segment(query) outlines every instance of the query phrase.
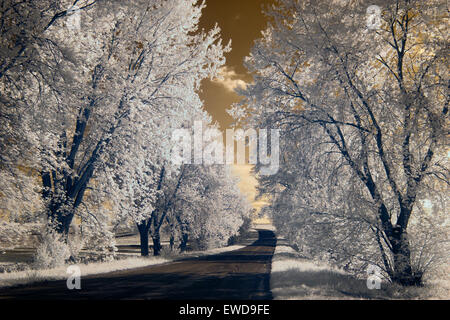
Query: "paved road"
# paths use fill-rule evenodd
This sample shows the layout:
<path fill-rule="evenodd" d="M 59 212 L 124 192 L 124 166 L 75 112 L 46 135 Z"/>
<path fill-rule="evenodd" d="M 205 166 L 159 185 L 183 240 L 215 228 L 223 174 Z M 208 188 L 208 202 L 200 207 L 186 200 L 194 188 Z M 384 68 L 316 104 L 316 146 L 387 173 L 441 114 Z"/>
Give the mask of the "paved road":
<path fill-rule="evenodd" d="M 0 299 L 10 298 L 19 299 L 132 299 L 256 299 L 272 299 L 269 282 L 271 261 L 276 243 L 276 238 L 273 232 L 268 230 L 258 230 L 258 237 L 256 241 L 242 249 L 215 255 L 180 260 L 165 264 L 97 275 L 82 277 L 81 282 L 81 290 L 67 290 L 65 281 L 53 281 L 26 286 L 17 287 L 0 290 Z"/>

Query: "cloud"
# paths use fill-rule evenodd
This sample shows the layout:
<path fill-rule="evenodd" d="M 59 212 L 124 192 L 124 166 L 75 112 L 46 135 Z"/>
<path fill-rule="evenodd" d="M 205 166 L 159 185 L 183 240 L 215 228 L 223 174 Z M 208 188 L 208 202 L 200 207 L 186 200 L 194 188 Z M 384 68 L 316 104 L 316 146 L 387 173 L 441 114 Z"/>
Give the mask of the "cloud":
<path fill-rule="evenodd" d="M 213 82 L 218 84 L 222 86 L 232 93 L 235 89 L 240 88 L 245 89 L 247 85 L 247 84 L 244 80 L 240 79 L 239 80 L 240 75 L 236 73 L 234 69 L 230 67 L 224 66 L 226 67 L 222 67 L 219 73 L 219 77 L 213 80 Z"/>

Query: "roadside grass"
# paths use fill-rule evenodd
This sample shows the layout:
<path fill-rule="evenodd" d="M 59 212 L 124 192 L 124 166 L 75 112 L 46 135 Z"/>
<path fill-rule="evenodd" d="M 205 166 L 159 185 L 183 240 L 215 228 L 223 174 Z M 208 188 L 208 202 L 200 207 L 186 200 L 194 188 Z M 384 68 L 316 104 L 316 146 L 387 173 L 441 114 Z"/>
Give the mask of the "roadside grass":
<path fill-rule="evenodd" d="M 270 283 L 273 296 L 277 300 L 350 300 L 357 299 L 361 300 L 372 299 L 399 299 L 403 300 L 418 299 L 449 299 L 450 295 L 450 281 L 443 279 L 439 279 L 434 281 L 429 281 L 422 287 L 404 287 L 386 282 L 381 282 L 381 289 L 368 289 L 367 284 L 365 279 L 358 279 L 342 270 L 337 269 L 322 263 L 314 262 L 303 257 L 293 249 L 279 241 L 281 245 L 277 245 L 272 262 L 271 278 Z"/>
<path fill-rule="evenodd" d="M 0 274 L 0 287 L 9 287 L 18 285 L 22 285 L 45 281 L 58 280 L 63 280 L 68 278 L 67 269 L 68 265 L 66 265 L 50 269 L 32 269 L 23 271 L 4 273 Z M 119 260 L 115 260 L 110 262 L 96 262 L 85 264 L 77 264 L 80 268 L 81 272 L 81 276 L 106 273 L 115 271 L 124 270 L 160 264 L 170 261 L 164 258 L 158 257 L 142 258 L 136 257 Z"/>

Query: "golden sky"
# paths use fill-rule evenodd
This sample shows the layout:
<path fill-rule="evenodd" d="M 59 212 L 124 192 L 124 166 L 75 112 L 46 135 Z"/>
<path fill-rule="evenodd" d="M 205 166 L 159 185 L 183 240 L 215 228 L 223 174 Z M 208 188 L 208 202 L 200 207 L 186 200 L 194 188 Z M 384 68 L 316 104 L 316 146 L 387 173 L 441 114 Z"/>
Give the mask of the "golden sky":
<path fill-rule="evenodd" d="M 225 111 L 231 104 L 240 100 L 239 96 L 234 93 L 233 89 L 238 86 L 244 84 L 252 79 L 243 65 L 243 58 L 248 55 L 255 39 L 260 37 L 262 31 L 266 25 L 266 20 L 262 12 L 262 7 L 265 8 L 275 0 L 206 0 L 206 7 L 203 11 L 202 17 L 200 21 L 200 28 L 211 29 L 217 22 L 221 29 L 221 33 L 224 45 L 231 39 L 232 41 L 232 51 L 226 54 L 227 61 L 222 73 L 224 79 L 220 81 L 213 81 L 205 80 L 202 85 L 201 97 L 204 101 L 206 110 L 210 113 L 214 121 L 218 122 L 222 129 L 229 128 L 233 121 L 231 117 Z"/>
<path fill-rule="evenodd" d="M 261 208 L 267 204 L 267 199 L 264 197 L 258 200 L 255 199 L 257 194 L 256 187 L 258 183 L 255 177 L 251 173 L 252 166 L 248 165 L 234 165 L 231 172 L 241 179 L 238 186 L 241 191 L 249 200 L 257 211 L 253 218 L 253 222 L 257 224 L 267 224 L 271 221 L 266 217 L 257 218 L 257 214 Z"/>
<path fill-rule="evenodd" d="M 259 38 L 267 22 L 262 12 L 262 8 L 267 8 L 275 0 L 207 0 L 200 23 L 200 28 L 211 29 L 217 22 L 221 30 L 223 43 L 227 44 L 230 39 L 232 40 L 232 51 L 226 55 L 227 62 L 221 73 L 224 79 L 214 81 L 206 80 L 202 83 L 201 98 L 204 102 L 205 108 L 219 125 L 222 130 L 232 127 L 233 120 L 226 112 L 232 103 L 237 102 L 241 99 L 233 90 L 239 86 L 243 86 L 252 79 L 243 64 L 244 57 L 248 55 L 255 39 Z M 233 172 L 242 179 L 239 185 L 240 189 L 249 199 L 258 210 L 265 204 L 264 200 L 255 201 L 257 180 L 251 173 L 251 165 L 234 165 Z"/>

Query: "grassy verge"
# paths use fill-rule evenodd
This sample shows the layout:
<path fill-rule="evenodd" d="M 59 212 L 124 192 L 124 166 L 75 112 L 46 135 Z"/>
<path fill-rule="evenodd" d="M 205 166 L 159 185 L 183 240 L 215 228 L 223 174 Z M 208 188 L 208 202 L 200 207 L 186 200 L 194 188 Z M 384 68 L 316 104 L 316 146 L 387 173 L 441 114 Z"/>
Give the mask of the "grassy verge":
<path fill-rule="evenodd" d="M 281 239 L 278 242 L 272 262 L 271 279 L 271 288 L 274 299 L 281 300 L 304 300 L 309 299 L 313 300 L 320 299 L 342 300 L 355 299 L 450 299 L 450 281 L 448 278 L 448 272 L 443 274 L 441 278 L 429 281 L 422 287 L 404 287 L 383 282 L 380 289 L 368 289 L 367 284 L 365 279 L 358 279 L 351 275 L 341 270 L 334 268 L 323 263 L 314 262 L 304 258 Z"/>

